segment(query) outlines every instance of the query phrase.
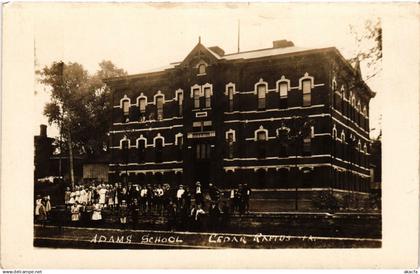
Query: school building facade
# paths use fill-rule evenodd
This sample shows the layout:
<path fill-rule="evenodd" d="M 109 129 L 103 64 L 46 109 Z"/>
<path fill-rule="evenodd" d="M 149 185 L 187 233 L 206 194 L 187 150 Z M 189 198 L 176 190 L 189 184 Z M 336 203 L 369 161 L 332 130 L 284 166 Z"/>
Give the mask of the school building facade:
<path fill-rule="evenodd" d="M 146 184 L 162 183 L 191 185 L 198 181 L 205 186 L 211 182 L 221 188 L 232 188 L 243 182 L 256 189 L 331 188 L 352 191 L 369 192 L 369 152 L 370 148 L 369 129 L 369 102 L 375 95 L 361 78 L 360 69 L 346 61 L 336 48 L 305 49 L 294 46 L 289 40 L 273 41 L 273 48 L 227 54 L 219 47 L 206 47 L 200 41 L 181 62 L 172 63 L 166 68 L 139 74 L 107 79 L 107 83 L 112 91 L 112 127 L 110 131 L 111 157 L 109 168 L 110 180 Z"/>

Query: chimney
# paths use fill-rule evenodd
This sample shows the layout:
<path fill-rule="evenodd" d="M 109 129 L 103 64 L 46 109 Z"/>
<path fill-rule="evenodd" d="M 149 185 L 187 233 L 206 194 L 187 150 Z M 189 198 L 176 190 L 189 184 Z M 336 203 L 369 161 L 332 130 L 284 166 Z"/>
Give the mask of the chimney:
<path fill-rule="evenodd" d="M 41 124 L 40 127 L 40 136 L 45 137 L 47 137 L 47 126 L 43 124 Z"/>
<path fill-rule="evenodd" d="M 217 46 L 213 46 L 208 48 L 210 49 L 210 50 L 214 52 L 220 56 L 224 56 L 225 53 L 223 49 Z"/>
<path fill-rule="evenodd" d="M 294 46 L 294 43 L 291 41 L 289 41 L 284 39 L 282 40 L 277 40 L 273 41 L 273 48 L 283 48 L 290 47 Z"/>

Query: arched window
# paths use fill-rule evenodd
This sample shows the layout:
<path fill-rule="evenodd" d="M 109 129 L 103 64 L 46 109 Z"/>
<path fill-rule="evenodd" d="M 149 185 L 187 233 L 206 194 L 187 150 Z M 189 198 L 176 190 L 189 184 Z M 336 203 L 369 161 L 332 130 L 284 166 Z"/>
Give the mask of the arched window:
<path fill-rule="evenodd" d="M 193 88 L 193 96 L 194 108 L 196 109 L 200 108 L 200 90 L 199 88 L 195 88 L 194 90 Z"/>
<path fill-rule="evenodd" d="M 235 140 L 235 135 L 234 131 L 228 131 L 226 134 L 226 139 L 228 151 L 227 150 L 229 159 L 230 158 L 233 158 L 233 147 Z"/>
<path fill-rule="evenodd" d="M 120 143 L 122 151 L 122 155 L 123 161 L 126 165 L 128 162 L 129 154 L 129 150 L 130 144 L 129 140 L 125 137 Z"/>
<path fill-rule="evenodd" d="M 228 95 L 228 111 L 233 111 L 233 104 L 234 92 L 234 88 L 233 86 L 229 86 L 227 91 Z"/>
<path fill-rule="evenodd" d="M 257 86 L 258 105 L 258 109 L 265 109 L 266 107 L 266 93 L 267 89 L 266 85 L 262 84 L 261 84 Z"/>
<path fill-rule="evenodd" d="M 159 163 L 162 162 L 163 146 L 163 138 L 156 138 L 155 141 L 155 162 Z"/>
<path fill-rule="evenodd" d="M 206 108 L 210 108 L 211 106 L 211 89 L 210 87 L 206 87 L 204 88 L 205 102 L 205 106 Z"/>
<path fill-rule="evenodd" d="M 201 75 L 206 74 L 206 65 L 204 64 L 200 64 L 198 67 L 198 74 Z"/>
<path fill-rule="evenodd" d="M 156 99 L 156 112 L 157 120 L 162 120 L 163 118 L 163 109 L 164 97 L 162 96 L 157 96 Z"/>
<path fill-rule="evenodd" d="M 140 97 L 139 100 L 139 106 L 140 116 L 143 117 L 145 116 L 146 108 L 147 100 L 146 102 L 146 97 Z"/>
<path fill-rule="evenodd" d="M 139 162 L 141 163 L 145 161 L 146 143 L 146 139 L 140 138 L 137 140 L 137 144 L 138 158 Z"/>
<path fill-rule="evenodd" d="M 183 102 L 184 98 L 183 94 L 183 90 L 180 89 L 176 91 L 176 100 L 178 103 L 178 112 L 179 116 L 182 116 L 183 114 Z"/>
<path fill-rule="evenodd" d="M 258 130 L 256 133 L 257 148 L 257 152 L 258 158 L 265 158 L 266 156 L 266 142 L 268 138 L 266 130 Z"/>
<path fill-rule="evenodd" d="M 303 99 L 303 106 L 310 106 L 311 104 L 311 80 L 309 79 L 307 79 L 302 81 Z"/>
<path fill-rule="evenodd" d="M 288 93 L 290 90 L 290 80 L 286 79 L 284 75 L 282 75 L 281 79 L 276 82 L 277 88 L 278 93 L 279 91 L 280 101 L 280 108 L 283 109 L 287 108 L 287 101 Z"/>
<path fill-rule="evenodd" d="M 129 120 L 129 114 L 130 104 L 130 100 L 128 99 L 126 99 L 122 101 L 123 117 L 124 122 L 128 122 Z"/>

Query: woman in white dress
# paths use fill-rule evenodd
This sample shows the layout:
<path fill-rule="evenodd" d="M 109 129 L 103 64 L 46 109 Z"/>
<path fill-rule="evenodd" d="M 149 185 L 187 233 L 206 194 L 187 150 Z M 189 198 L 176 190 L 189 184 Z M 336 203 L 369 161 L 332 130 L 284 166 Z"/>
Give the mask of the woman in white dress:
<path fill-rule="evenodd" d="M 93 206 L 92 221 L 96 224 L 100 223 L 100 222 L 102 219 L 102 215 L 101 213 L 102 209 L 102 205 L 96 201 L 95 202 Z"/>

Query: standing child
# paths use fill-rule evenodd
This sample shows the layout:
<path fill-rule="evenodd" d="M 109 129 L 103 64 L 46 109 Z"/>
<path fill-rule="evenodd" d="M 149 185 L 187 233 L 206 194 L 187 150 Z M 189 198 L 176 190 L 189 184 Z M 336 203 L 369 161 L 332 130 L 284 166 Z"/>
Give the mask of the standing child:
<path fill-rule="evenodd" d="M 127 221 L 127 204 L 125 200 L 122 200 L 122 202 L 119 211 L 120 222 L 123 228 L 125 228 Z"/>
<path fill-rule="evenodd" d="M 75 201 L 75 202 L 71 207 L 71 218 L 72 222 L 78 222 L 80 219 L 80 207 L 77 201 Z"/>
<path fill-rule="evenodd" d="M 100 204 L 98 199 L 96 199 L 94 204 L 93 207 L 92 220 L 95 225 L 96 226 L 101 223 L 102 217 L 102 208 L 101 204 Z"/>

